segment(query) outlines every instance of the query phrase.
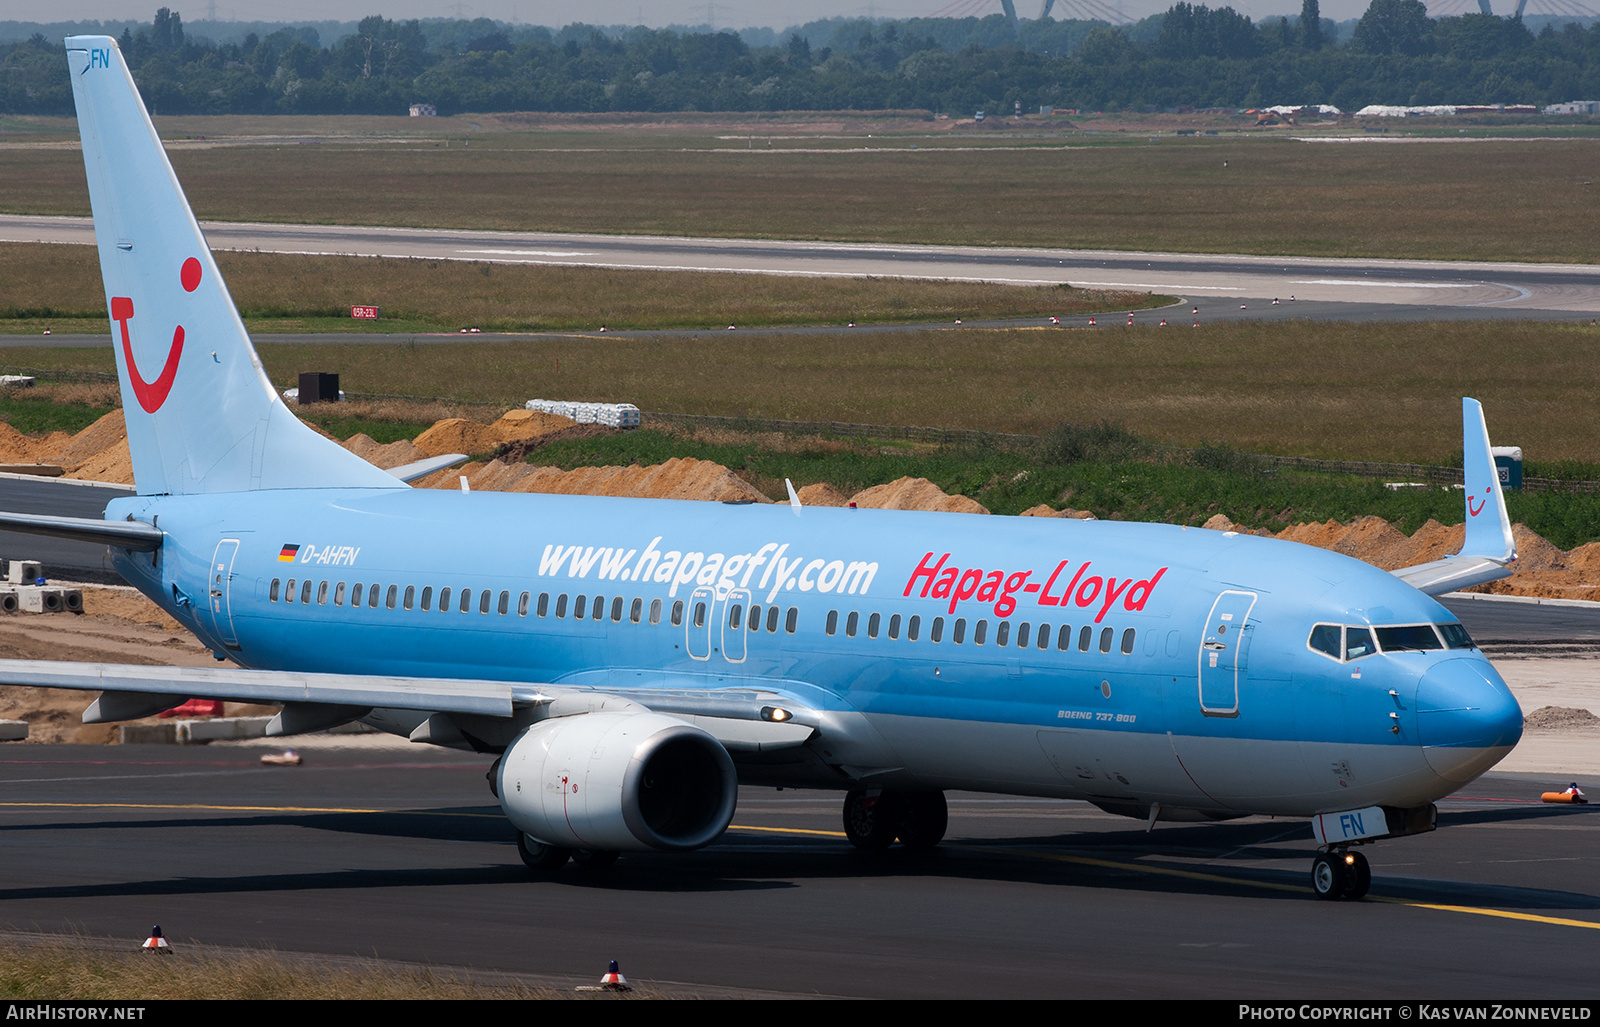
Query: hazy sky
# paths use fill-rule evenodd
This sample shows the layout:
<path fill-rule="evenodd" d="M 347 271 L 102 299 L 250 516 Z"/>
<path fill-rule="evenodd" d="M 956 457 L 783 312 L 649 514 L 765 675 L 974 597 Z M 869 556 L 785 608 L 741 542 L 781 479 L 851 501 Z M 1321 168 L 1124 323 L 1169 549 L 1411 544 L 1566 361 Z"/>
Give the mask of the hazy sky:
<path fill-rule="evenodd" d="M 353 20 L 378 12 L 391 19 L 457 17 L 487 17 L 503 21 L 560 26 L 577 20 L 597 24 L 714 24 L 719 27 L 767 26 L 778 28 L 832 16 L 920 17 L 933 15 L 960 16 L 1000 12 L 1000 0 L 739 0 L 695 4 L 690 0 L 591 0 L 581 5 L 553 0 L 477 0 L 458 4 L 437 0 L 129 0 L 0 0 L 0 20 L 35 21 L 114 19 L 150 20 L 158 6 L 169 6 L 189 22 L 205 19 L 212 7 L 219 19 L 256 21 Z M 1057 0 L 1052 15 L 1058 18 L 1087 17 L 1111 7 L 1134 19 L 1167 9 L 1174 0 Z M 1230 6 L 1253 18 L 1299 13 L 1301 0 L 1212 0 L 1211 7 Z M 1360 16 L 1369 0 L 1321 0 L 1322 16 L 1338 19 Z M 1037 17 L 1042 0 L 1015 0 L 1022 17 Z M 1496 0 L 1496 8 L 1514 6 L 1513 0 Z"/>

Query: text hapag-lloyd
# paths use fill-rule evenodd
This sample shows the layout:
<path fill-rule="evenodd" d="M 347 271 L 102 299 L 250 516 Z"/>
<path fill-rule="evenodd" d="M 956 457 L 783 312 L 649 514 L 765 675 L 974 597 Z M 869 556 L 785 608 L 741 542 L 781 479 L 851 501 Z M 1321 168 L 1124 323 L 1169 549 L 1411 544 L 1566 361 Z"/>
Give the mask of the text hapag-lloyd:
<path fill-rule="evenodd" d="M 1052 595 L 1052 590 L 1071 561 L 1061 560 L 1044 584 L 1028 581 L 1034 571 L 1008 572 L 946 566 L 951 554 L 945 553 L 930 567 L 934 552 L 927 552 L 908 580 L 902 595 L 909 597 L 921 579 L 920 597 L 949 600 L 949 612 L 953 614 L 959 602 L 976 599 L 980 603 L 994 603 L 993 612 L 997 618 L 1008 617 L 1015 611 L 1018 593 L 1035 595 L 1040 606 L 1064 606 L 1070 604 L 1091 609 L 1098 601 L 1100 609 L 1093 619 L 1098 624 L 1120 597 L 1124 608 L 1131 612 L 1142 611 L 1152 592 L 1168 568 L 1163 566 L 1148 578 L 1138 579 L 1086 575 L 1093 562 L 1085 560 L 1062 592 Z"/>

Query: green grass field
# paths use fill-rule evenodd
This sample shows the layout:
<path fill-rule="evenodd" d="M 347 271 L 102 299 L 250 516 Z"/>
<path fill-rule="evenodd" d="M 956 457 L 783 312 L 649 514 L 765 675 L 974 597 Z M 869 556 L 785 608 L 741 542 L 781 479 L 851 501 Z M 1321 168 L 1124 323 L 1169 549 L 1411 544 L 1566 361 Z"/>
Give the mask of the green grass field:
<path fill-rule="evenodd" d="M 1220 441 L 1243 451 L 1330 458 L 1446 462 L 1460 452 L 1460 396 L 1483 400 L 1496 443 L 1521 445 L 1530 461 L 1600 461 L 1600 329 L 1543 322 L 1365 325 L 1313 322 L 1241 323 L 1190 326 L 876 332 L 870 329 L 827 335 L 744 335 L 720 331 L 684 338 L 560 338 L 531 342 L 268 344 L 259 348 L 272 379 L 287 388 L 303 370 L 338 372 L 347 391 L 520 404 L 532 397 L 633 402 L 644 410 L 805 420 L 915 425 L 1041 434 L 1062 423 L 1111 421 L 1154 441 L 1186 445 Z M 110 345 L 102 349 L 9 349 L 1 356 L 9 365 L 113 371 Z"/>
<path fill-rule="evenodd" d="M 1082 290 L 1064 286 L 1020 287 L 995 284 L 882 278 L 812 277 L 491 264 L 474 262 L 219 252 L 215 255 L 239 310 L 252 331 L 283 332 L 438 333 L 474 324 L 488 331 L 655 328 L 725 328 L 730 322 L 747 326 L 944 321 L 956 319 L 1062 315 L 1140 308 L 1169 300 L 1144 294 Z M 0 333 L 36 334 L 48 325 L 54 331 L 108 331 L 97 253 L 93 247 L 40 244 L 0 244 Z M 351 305 L 380 306 L 381 322 L 352 321 Z"/>
<path fill-rule="evenodd" d="M 201 218 L 448 227 L 1287 254 L 1589 262 L 1600 259 L 1600 241 L 1592 230 L 1600 210 L 1600 191 L 1592 187 L 1600 140 L 1462 139 L 1391 144 L 1299 142 L 1283 136 L 1143 140 L 1139 136 L 923 143 L 907 136 L 849 140 L 838 150 L 799 138 L 766 150 L 752 133 L 741 150 L 736 127 L 675 125 L 610 133 L 484 132 L 468 147 L 439 140 L 329 139 L 311 146 L 291 137 L 252 145 L 182 145 L 170 151 L 174 166 Z M 88 214 L 81 156 L 55 144 L 0 149 L 0 211 L 45 214 Z"/>

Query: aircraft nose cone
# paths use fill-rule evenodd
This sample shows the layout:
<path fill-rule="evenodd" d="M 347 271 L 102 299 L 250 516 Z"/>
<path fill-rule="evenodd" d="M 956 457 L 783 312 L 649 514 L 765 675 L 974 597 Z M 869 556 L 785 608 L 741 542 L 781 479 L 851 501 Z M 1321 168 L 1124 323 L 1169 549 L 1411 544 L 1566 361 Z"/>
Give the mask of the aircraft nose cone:
<path fill-rule="evenodd" d="M 1462 658 L 1441 662 L 1428 671 L 1418 684 L 1416 704 L 1418 732 L 1424 755 L 1433 771 L 1447 782 L 1458 785 L 1470 782 L 1503 758 L 1521 737 L 1523 720 L 1521 708 L 1500 676 L 1485 658 Z"/>

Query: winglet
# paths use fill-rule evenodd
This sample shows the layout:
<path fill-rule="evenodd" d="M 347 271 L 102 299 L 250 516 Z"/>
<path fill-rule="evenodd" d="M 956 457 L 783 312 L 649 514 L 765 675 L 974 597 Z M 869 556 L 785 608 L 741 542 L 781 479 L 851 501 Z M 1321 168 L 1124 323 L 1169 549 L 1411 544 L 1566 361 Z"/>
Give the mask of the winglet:
<path fill-rule="evenodd" d="M 797 517 L 801 515 L 802 505 L 797 493 L 790 479 L 786 478 L 785 483 L 791 507 Z"/>
<path fill-rule="evenodd" d="M 1515 543 L 1498 472 L 1494 462 L 1481 404 L 1473 398 L 1463 398 L 1464 436 L 1463 440 L 1466 514 L 1466 531 L 1462 551 L 1456 556 L 1481 556 L 1509 563 L 1516 559 Z"/>
<path fill-rule="evenodd" d="M 1473 398 L 1463 398 L 1463 424 L 1465 535 L 1462 551 L 1444 559 L 1393 571 L 1396 576 L 1429 595 L 1437 595 L 1508 577 L 1516 557 L 1515 543 L 1498 473 L 1494 463 L 1481 404 Z"/>

